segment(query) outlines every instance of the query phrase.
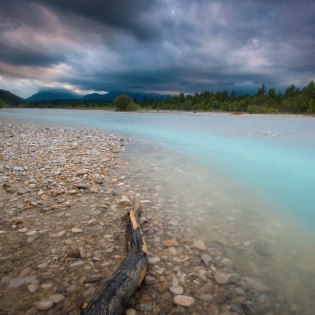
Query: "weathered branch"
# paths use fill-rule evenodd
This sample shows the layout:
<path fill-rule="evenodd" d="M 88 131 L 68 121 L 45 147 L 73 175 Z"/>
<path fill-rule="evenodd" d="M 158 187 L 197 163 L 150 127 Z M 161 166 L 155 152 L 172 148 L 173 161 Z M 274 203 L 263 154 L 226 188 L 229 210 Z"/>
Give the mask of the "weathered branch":
<path fill-rule="evenodd" d="M 146 271 L 148 259 L 147 254 L 147 247 L 140 228 L 138 217 L 141 211 L 141 206 L 139 203 L 135 210 L 129 211 L 126 217 L 127 224 L 126 231 L 126 236 L 128 247 L 128 252 L 126 257 L 120 266 L 113 275 L 112 278 L 107 281 L 98 295 L 88 304 L 83 305 L 81 312 L 81 315 L 118 315 L 123 314 L 129 300 L 135 290 L 143 281 Z"/>

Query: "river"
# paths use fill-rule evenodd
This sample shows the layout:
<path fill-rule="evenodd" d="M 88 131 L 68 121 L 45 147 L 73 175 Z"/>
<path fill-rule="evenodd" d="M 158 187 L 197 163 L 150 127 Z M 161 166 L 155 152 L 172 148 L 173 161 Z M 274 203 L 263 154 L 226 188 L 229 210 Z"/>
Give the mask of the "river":
<path fill-rule="evenodd" d="M 14 109 L 0 110 L 0 115 L 6 118 L 39 124 L 91 128 L 101 129 L 123 135 L 131 138 L 125 154 L 129 161 L 130 168 L 145 175 L 147 182 L 155 185 L 161 194 L 175 199 L 178 211 L 192 231 L 208 242 L 222 244 L 226 246 L 229 259 L 235 263 L 237 272 L 246 271 L 263 277 L 277 289 L 277 294 L 294 308 L 294 302 L 303 305 L 310 315 L 314 308 L 315 274 L 315 119 L 311 117 L 288 115 L 233 115 L 222 113 L 120 113 L 99 111 Z"/>

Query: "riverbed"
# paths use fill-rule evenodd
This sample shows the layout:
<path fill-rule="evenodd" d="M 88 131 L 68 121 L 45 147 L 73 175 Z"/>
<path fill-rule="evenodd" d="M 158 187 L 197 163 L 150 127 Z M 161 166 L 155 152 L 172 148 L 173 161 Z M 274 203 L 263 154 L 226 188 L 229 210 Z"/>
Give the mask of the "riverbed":
<path fill-rule="evenodd" d="M 147 236 L 152 247 L 152 254 L 163 261 L 152 269 L 152 276 L 160 280 L 147 290 L 142 299 L 156 311 L 152 296 L 156 290 L 168 300 L 159 284 L 174 276 L 184 289 L 185 294 L 194 295 L 196 288 L 206 287 L 205 292 L 199 292 L 196 301 L 202 295 L 213 295 L 190 312 L 204 312 L 208 306 L 215 315 L 215 306 L 222 312 L 245 314 L 311 314 L 314 307 L 314 277 L 315 273 L 314 242 L 315 195 L 311 192 L 315 186 L 315 120 L 311 117 L 278 115 L 274 116 L 213 114 L 135 113 L 130 114 L 95 111 L 35 110 L 2 110 L 0 115 L 8 119 L 36 124 L 100 129 L 121 134 L 130 138 L 123 154 L 128 164 L 129 185 L 146 195 L 151 232 Z M 169 261 L 169 256 L 162 253 L 158 239 L 175 239 L 179 244 L 175 249 L 175 258 L 188 261 Z M 202 240 L 211 259 L 207 266 L 192 246 L 194 240 Z M 215 273 L 224 275 L 237 274 L 237 280 L 216 279 Z M 179 270 L 177 264 L 183 264 Z"/>

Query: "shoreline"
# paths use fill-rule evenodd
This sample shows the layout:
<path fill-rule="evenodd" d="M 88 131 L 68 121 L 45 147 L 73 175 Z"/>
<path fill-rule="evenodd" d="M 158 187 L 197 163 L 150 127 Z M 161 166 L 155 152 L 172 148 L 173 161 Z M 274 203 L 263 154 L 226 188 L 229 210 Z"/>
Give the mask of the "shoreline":
<path fill-rule="evenodd" d="M 137 114 L 177 114 L 181 115 L 204 116 L 216 116 L 255 117 L 265 117 L 263 118 L 270 117 L 268 118 L 277 117 L 295 117 L 302 118 L 300 117 L 311 118 L 315 118 L 315 114 L 304 114 L 282 113 L 271 113 L 261 114 L 255 113 L 251 114 L 246 112 L 212 112 L 202 111 L 196 112 L 190 111 L 162 110 L 156 111 L 158 110 L 149 110 L 127 111 L 119 111 L 104 109 L 95 109 L 65 108 L 25 108 L 13 107 L 11 108 L 0 108 L 0 111 L 13 110 L 29 110 L 62 111 L 75 111 L 98 112 L 106 112 L 111 113 L 136 115 Z"/>
<path fill-rule="evenodd" d="M 123 235 L 125 228 L 121 219 L 136 197 L 129 192 L 125 186 L 123 173 L 124 165 L 118 157 L 126 139 L 116 135 L 94 130 L 68 128 L 44 127 L 15 124 L 5 126 L 1 122 L 1 156 L 0 167 L 1 191 L 1 224 L 0 228 L 1 252 L 1 302 L 6 304 L 1 309 L 8 314 L 36 314 L 41 310 L 50 310 L 50 314 L 78 314 L 80 305 L 94 296 L 103 281 L 111 275 L 124 258 L 125 241 Z M 126 203 L 120 201 L 127 192 L 129 196 Z"/>
<path fill-rule="evenodd" d="M 265 283 L 266 279 L 258 272 L 253 273 L 245 268 L 239 270 L 228 254 L 234 246 L 246 254 L 255 246 L 265 255 L 271 255 L 265 245 L 248 242 L 233 245 L 225 242 L 205 241 L 192 232 L 189 223 L 185 223 L 175 198 L 161 195 L 158 181 L 153 181 L 140 169 L 132 169 L 135 163 L 129 163 L 124 156 L 126 138 L 97 130 L 69 127 L 48 127 L 29 124 L 11 123 L 0 119 L 0 142 L 2 155 L 0 155 L 1 204 L 0 237 L 1 260 L 0 271 L 0 302 L 7 314 L 47 314 L 37 308 L 44 306 L 37 303 L 46 299 L 51 300 L 48 314 L 79 314 L 79 306 L 96 294 L 103 282 L 111 276 L 125 256 L 124 224 L 121 219 L 131 206 L 120 200 L 126 196 L 130 203 L 140 200 L 143 207 L 142 228 L 149 250 L 149 266 L 144 283 L 129 303 L 129 314 L 223 314 L 227 315 L 246 314 L 279 314 L 298 306 L 299 314 L 309 314 L 299 305 L 289 304 L 273 295 L 272 286 L 277 283 Z M 182 294 L 193 299 L 193 304 L 188 308 L 174 302 L 174 297 Z M 200 216 L 197 209 L 195 216 Z"/>

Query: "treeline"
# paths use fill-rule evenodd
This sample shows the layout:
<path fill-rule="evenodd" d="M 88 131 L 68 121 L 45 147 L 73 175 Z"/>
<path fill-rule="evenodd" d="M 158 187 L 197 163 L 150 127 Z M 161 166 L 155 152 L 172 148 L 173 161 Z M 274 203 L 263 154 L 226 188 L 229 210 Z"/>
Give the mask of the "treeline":
<path fill-rule="evenodd" d="M 249 96 L 245 96 L 237 95 L 236 91 L 222 91 L 214 92 L 206 91 L 192 95 L 181 93 L 177 96 L 171 97 L 161 101 L 153 101 L 143 104 L 144 107 L 148 106 L 153 109 L 162 110 L 174 110 L 197 111 L 220 111 L 237 112 L 260 113 L 304 113 L 315 114 L 315 84 L 312 80 L 306 87 L 299 89 L 293 84 L 286 89 L 284 93 L 277 91 L 273 88 L 267 90 L 265 84 L 260 87 L 255 95 Z"/>
<path fill-rule="evenodd" d="M 24 100 L 5 90 L 0 90 L 0 107 L 17 107 L 40 108 L 90 109 L 105 109 L 127 111 L 135 111 L 140 109 L 192 111 L 223 111 L 239 113 L 243 112 L 254 113 L 284 113 L 307 114 L 315 114 L 315 84 L 312 80 L 308 85 L 300 89 L 293 84 L 287 88 L 284 92 L 278 91 L 273 88 L 267 89 L 264 83 L 254 95 L 239 95 L 234 91 L 218 91 L 216 92 L 206 91 L 192 95 L 181 93 L 179 95 L 147 100 L 144 99 L 140 104 L 135 102 L 134 99 L 127 95 L 121 95 L 117 97 L 112 101 L 98 100 L 57 100 L 30 102 L 28 103 Z"/>

